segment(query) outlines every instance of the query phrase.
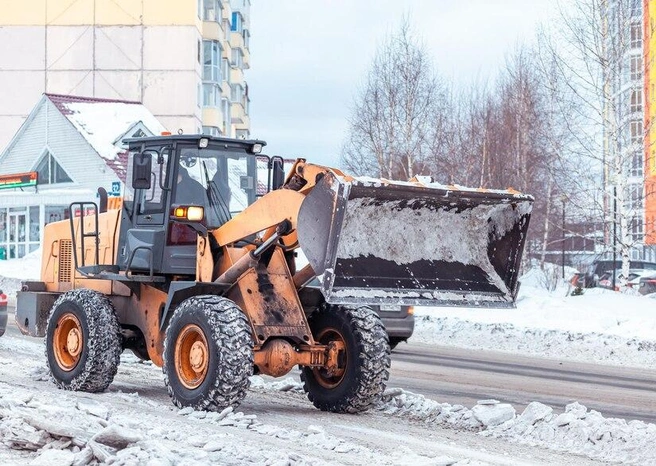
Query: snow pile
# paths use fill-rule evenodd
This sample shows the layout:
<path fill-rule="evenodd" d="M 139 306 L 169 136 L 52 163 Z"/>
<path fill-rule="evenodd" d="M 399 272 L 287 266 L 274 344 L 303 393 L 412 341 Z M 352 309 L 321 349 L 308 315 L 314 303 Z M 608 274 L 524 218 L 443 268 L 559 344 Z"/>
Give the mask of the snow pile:
<path fill-rule="evenodd" d="M 628 422 L 622 419 L 604 418 L 599 412 L 592 410 L 588 411 L 586 407 L 578 403 L 572 403 L 566 406 L 564 413 L 554 414 L 552 408 L 538 402 L 532 402 L 527 406 L 522 414 L 498 426 L 484 431 L 482 435 L 503 438 L 509 438 L 522 443 L 541 446 L 562 451 L 582 454 L 598 460 L 637 464 L 656 464 L 656 451 L 653 447 L 656 442 L 656 425 L 637 421 Z"/>
<path fill-rule="evenodd" d="M 514 418 L 515 410 L 510 404 L 502 404 L 495 400 L 481 400 L 472 410 L 460 405 L 452 405 L 448 403 L 442 403 L 426 398 L 422 395 L 416 394 L 397 388 L 387 389 L 384 394 L 382 400 L 377 406 L 378 410 L 387 415 L 408 417 L 430 423 L 453 427 L 462 430 L 480 430 L 488 426 L 493 426 Z"/>
<path fill-rule="evenodd" d="M 515 309 L 470 308 L 464 307 L 415 307 L 416 325 L 410 342 L 416 342 L 488 350 L 494 350 L 558 358 L 651 368 L 656 367 L 656 314 L 653 310 L 654 302 L 651 295 L 644 296 L 628 293 L 620 293 L 598 288 L 586 289 L 584 295 L 572 296 L 573 287 L 557 276 L 562 273 L 560 267 L 551 265 L 544 270 L 534 268 L 522 277 Z M 573 268 L 565 268 L 566 277 L 576 272 Z"/>
<path fill-rule="evenodd" d="M 417 317 L 414 334 L 409 341 L 433 344 L 438 340 L 440 344 L 458 347 L 526 354 L 549 358 L 566 359 L 598 363 L 602 362 L 611 364 L 650 368 L 656 368 L 656 341 L 631 338 L 592 332 L 573 332 L 565 330 L 525 327 L 520 327 L 506 323 L 482 323 L 450 317 L 436 317 L 424 315 Z"/>
<path fill-rule="evenodd" d="M 583 454 L 597 460 L 639 464 L 656 464 L 656 450 L 652 447 L 656 442 L 656 425 L 642 422 L 603 417 L 600 413 L 575 402 L 567 405 L 564 413 L 556 414 L 551 407 L 538 402 L 531 402 L 521 414 L 517 416 L 513 406 L 493 400 L 482 400 L 470 410 L 464 406 L 438 402 L 401 389 L 388 389 L 377 409 L 387 415 L 409 417 L 430 424 L 437 424 L 461 430 L 474 430 L 485 436 L 508 439 L 518 442 L 575 454 Z"/>

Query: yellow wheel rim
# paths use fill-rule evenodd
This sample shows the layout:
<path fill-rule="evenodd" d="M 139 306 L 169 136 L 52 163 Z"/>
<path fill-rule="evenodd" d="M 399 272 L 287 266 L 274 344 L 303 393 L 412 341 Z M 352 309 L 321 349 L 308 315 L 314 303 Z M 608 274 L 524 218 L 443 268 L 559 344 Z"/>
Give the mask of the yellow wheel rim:
<path fill-rule="evenodd" d="M 54 353 L 55 359 L 59 367 L 63 370 L 68 372 L 74 369 L 78 363 L 81 357 L 83 348 L 85 344 L 82 327 L 78 318 L 73 313 L 65 313 L 59 319 L 56 326 L 53 339 Z"/>
<path fill-rule="evenodd" d="M 205 336 L 201 328 L 194 324 L 189 324 L 183 328 L 176 340 L 174 361 L 176 370 L 182 385 L 188 389 L 193 390 L 202 384 L 206 377 L 208 371 L 209 361 L 209 347 Z"/>

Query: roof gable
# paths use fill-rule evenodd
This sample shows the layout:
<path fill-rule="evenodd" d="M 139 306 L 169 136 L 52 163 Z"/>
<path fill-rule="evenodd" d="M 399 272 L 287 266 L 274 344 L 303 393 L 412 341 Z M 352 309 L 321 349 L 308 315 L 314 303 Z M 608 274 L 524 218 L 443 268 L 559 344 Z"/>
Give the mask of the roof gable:
<path fill-rule="evenodd" d="M 120 179 L 124 181 L 127 168 L 127 153 L 121 144 L 122 136 L 135 128 L 144 128 L 151 134 L 159 134 L 166 130 L 159 121 L 141 103 L 130 101 L 51 94 L 45 94 L 61 114 L 65 116 L 68 120 Z"/>

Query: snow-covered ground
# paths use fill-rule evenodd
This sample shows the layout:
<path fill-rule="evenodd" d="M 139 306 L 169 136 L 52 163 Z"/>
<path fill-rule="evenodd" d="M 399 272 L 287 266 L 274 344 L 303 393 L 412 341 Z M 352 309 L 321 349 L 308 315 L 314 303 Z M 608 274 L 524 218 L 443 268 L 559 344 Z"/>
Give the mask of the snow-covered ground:
<path fill-rule="evenodd" d="M 573 288 L 566 283 L 555 282 L 555 290 L 549 292 L 545 287 L 548 280 L 540 269 L 531 269 L 523 278 L 515 309 L 489 309 L 425 307 L 416 309 L 416 325 L 412 341 L 479 349 L 489 349 L 554 358 L 569 359 L 656 369 L 656 295 L 643 296 L 632 290 L 617 292 L 599 288 L 586 289 L 582 295 L 572 295 Z"/>
<path fill-rule="evenodd" d="M 580 454 L 596 460 L 640 464 L 656 464 L 656 425 L 608 418 L 575 402 L 567 406 L 564 413 L 555 414 L 551 407 L 535 402 L 518 414 L 513 406 L 486 399 L 471 407 L 443 403 L 391 387 L 375 412 L 357 416 L 328 415 L 310 410 L 296 377 L 274 382 L 254 376 L 248 398 L 264 397 L 264 404 L 285 402 L 285 408 L 257 410 L 246 402 L 240 410 L 221 413 L 200 413 L 175 409 L 166 399 L 160 371 L 150 364 L 140 364 L 132 356 L 124 354 L 118 378 L 107 393 L 95 395 L 57 391 L 47 380 L 42 342 L 6 335 L 0 339 L 0 464 L 85 464 L 94 461 L 116 464 L 364 464 L 500 464 L 541 463 L 545 458 L 527 454 L 536 445 L 555 451 L 547 456 L 552 464 L 585 464 L 584 458 L 556 453 Z M 516 309 L 418 308 L 414 342 L 498 350 L 560 358 L 570 358 L 651 368 L 656 368 L 656 313 L 652 310 L 656 301 L 648 297 L 590 289 L 581 296 L 570 296 L 564 284 L 549 292 L 544 287 L 547 278 L 535 269 L 525 275 Z M 17 290 L 19 279 L 38 278 L 38 253 L 22 261 L 0 261 L 1 287 L 10 295 Z M 351 429 L 376 435 L 356 436 L 341 424 L 350 422 Z M 387 432 L 395 426 L 396 420 L 408 434 Z M 454 442 L 447 441 L 449 429 L 459 434 Z M 529 445 L 525 451 L 508 445 Z M 501 456 L 489 453 L 490 449 L 504 452 Z"/>

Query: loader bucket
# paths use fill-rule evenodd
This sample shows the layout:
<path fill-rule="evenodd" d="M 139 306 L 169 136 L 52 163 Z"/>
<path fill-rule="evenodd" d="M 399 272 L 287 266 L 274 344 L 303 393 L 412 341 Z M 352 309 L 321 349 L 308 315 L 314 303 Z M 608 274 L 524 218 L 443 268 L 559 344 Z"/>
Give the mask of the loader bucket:
<path fill-rule="evenodd" d="M 512 307 L 518 290 L 518 273 L 532 206 L 532 197 L 508 191 L 494 191 L 361 179 L 347 179 L 330 173 L 320 180 L 301 205 L 297 224 L 299 244 L 319 280 L 322 292 L 328 302 L 346 304 L 386 304 Z"/>

